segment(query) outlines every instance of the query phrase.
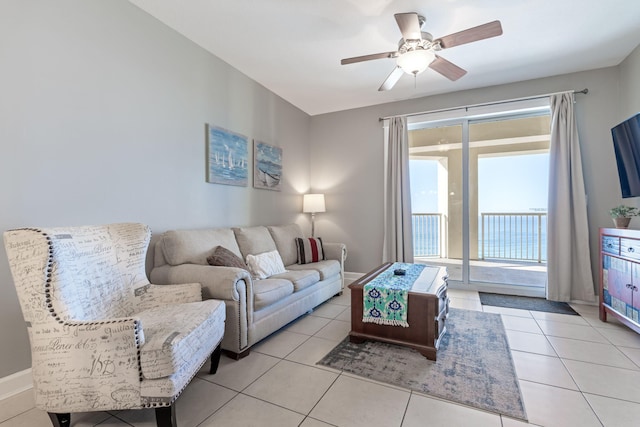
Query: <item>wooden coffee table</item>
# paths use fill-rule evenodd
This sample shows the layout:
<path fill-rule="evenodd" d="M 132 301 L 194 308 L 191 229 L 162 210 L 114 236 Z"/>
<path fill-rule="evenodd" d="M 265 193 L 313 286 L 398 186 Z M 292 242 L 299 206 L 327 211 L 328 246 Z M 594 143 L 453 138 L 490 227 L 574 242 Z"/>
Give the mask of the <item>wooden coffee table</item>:
<path fill-rule="evenodd" d="M 351 292 L 351 331 L 349 335 L 351 342 L 359 343 L 368 340 L 375 340 L 413 348 L 430 360 L 436 360 L 436 353 L 442 338 L 446 332 L 445 323 L 449 310 L 449 300 L 447 294 L 447 272 L 446 267 L 438 267 L 426 266 L 425 269 L 438 269 L 435 275 L 422 273 L 408 293 L 407 312 L 407 321 L 409 327 L 394 326 L 363 322 L 363 286 L 390 267 L 393 263 L 385 263 L 368 273 L 358 280 L 349 285 Z M 427 278 L 436 277 L 431 281 Z"/>

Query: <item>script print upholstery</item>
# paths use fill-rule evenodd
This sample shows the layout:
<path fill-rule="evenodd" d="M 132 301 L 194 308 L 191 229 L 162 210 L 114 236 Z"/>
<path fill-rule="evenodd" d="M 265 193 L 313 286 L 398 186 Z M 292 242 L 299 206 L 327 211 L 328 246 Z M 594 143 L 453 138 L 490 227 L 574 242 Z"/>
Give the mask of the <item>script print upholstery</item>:
<path fill-rule="evenodd" d="M 112 225 L 43 229 L 23 229 L 6 231 L 4 236 L 8 259 L 31 343 L 32 367 L 36 406 L 50 413 L 61 413 L 171 406 L 221 340 L 224 332 L 225 311 L 223 302 L 214 300 L 202 301 L 199 283 L 157 286 L 148 283 L 144 267 L 151 232 L 144 224 L 110 224 Z"/>

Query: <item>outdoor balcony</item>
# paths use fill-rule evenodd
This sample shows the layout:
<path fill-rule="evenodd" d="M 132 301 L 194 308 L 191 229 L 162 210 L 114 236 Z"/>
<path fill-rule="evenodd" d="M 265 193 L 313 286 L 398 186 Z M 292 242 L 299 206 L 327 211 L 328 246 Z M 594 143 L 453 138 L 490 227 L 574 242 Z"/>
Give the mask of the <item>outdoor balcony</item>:
<path fill-rule="evenodd" d="M 475 250 L 470 253 L 469 272 L 469 281 L 476 283 L 511 285 L 544 289 L 546 285 L 546 212 L 534 212 L 532 213 L 481 213 L 470 234 L 479 236 L 477 245 L 472 245 Z M 439 213 L 413 213 L 414 260 L 418 263 L 447 266 L 450 280 L 455 281 L 462 281 L 462 257 L 451 254 L 449 234 L 460 235 L 458 231 L 450 230 L 446 215 Z"/>

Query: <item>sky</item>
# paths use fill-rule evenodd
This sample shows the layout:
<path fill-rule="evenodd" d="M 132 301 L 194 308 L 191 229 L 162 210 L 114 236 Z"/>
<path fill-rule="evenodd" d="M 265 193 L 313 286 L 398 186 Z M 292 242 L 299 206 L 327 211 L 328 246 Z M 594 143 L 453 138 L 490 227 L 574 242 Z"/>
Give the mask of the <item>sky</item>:
<path fill-rule="evenodd" d="M 549 155 L 545 153 L 511 156 L 487 157 L 479 159 L 478 172 L 479 213 L 502 212 L 519 212 L 528 213 L 542 209 L 546 211 L 547 201 L 549 164 Z M 410 160 L 410 171 L 412 202 L 412 212 L 417 213 L 433 213 L 438 212 L 437 199 L 437 192 L 438 186 L 436 161 Z"/>

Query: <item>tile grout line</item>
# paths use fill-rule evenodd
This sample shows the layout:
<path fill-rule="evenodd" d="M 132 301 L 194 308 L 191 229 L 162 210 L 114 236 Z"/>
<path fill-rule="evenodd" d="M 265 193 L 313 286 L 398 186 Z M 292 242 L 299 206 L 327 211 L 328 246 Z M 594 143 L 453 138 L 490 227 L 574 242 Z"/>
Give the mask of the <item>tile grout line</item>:
<path fill-rule="evenodd" d="M 599 345 L 607 347 L 612 347 L 616 351 L 620 353 L 623 357 L 633 365 L 636 366 L 638 365 L 625 354 L 625 353 L 618 349 L 618 347 L 611 343 L 603 343 L 586 340 L 579 339 L 559 336 L 549 335 L 545 335 L 545 337 L 549 337 L 562 339 L 581 342 L 586 343 Z M 558 355 L 559 358 L 574 361 L 608 367 L 628 370 L 630 371 L 637 372 L 637 369 L 631 369 L 626 367 L 616 366 L 609 364 L 602 363 L 598 362 L 576 359 L 569 357 L 565 357 Z M 552 342 L 548 340 L 556 352 L 557 353 L 556 349 Z"/>
<path fill-rule="evenodd" d="M 342 371 L 341 373 L 336 376 L 336 377 L 323 393 L 305 416 L 305 419 L 310 415 L 320 402 L 326 395 L 328 392 L 335 384 L 342 375 Z M 323 420 L 317 419 L 322 422 L 326 422 Z M 331 423 L 326 423 L 329 424 Z"/>
<path fill-rule="evenodd" d="M 607 343 L 603 343 L 599 342 L 574 338 L 551 335 L 548 335 L 540 326 L 539 321 L 546 321 L 543 319 L 536 319 L 534 318 L 545 336 L 556 353 L 558 353 L 554 345 L 548 338 L 550 336 L 552 337 L 570 340 L 598 344 L 612 347 L 617 351 L 633 365 L 640 367 L 623 352 L 612 342 L 608 338 L 598 331 L 598 329 L 585 320 L 587 325 L 572 324 L 575 326 L 581 326 L 590 328 L 607 340 Z M 590 363 L 595 365 L 604 366 L 634 371 L 636 370 L 617 366 L 608 365 L 601 363 L 587 361 L 563 357 L 558 354 L 558 357 L 562 360 L 564 359 L 586 363 Z M 563 360 L 564 367 L 569 371 L 566 365 Z M 556 322 L 560 324 L 564 322 Z M 581 315 L 579 316 L 584 318 L 585 318 Z M 570 322 L 565 324 L 571 324 Z"/>
<path fill-rule="evenodd" d="M 290 354 L 294 352 L 313 337 L 315 336 L 311 335 L 302 334 L 294 332 L 289 332 L 295 334 L 302 335 L 306 337 L 304 341 L 299 344 L 292 350 L 283 357 L 280 359 L 286 360 L 286 359 Z M 253 350 L 257 353 L 265 355 L 272 357 L 278 357 L 280 356 L 275 356 L 271 354 L 265 353 L 258 350 Z M 269 339 L 271 337 L 265 337 L 265 340 Z"/>
<path fill-rule="evenodd" d="M 404 409 L 402 417 L 400 421 L 400 427 L 404 424 L 404 420 L 405 420 L 409 405 L 413 396 L 414 396 L 414 392 L 413 390 L 409 390 L 410 394 Z"/>
<path fill-rule="evenodd" d="M 281 408 L 304 416 L 302 423 L 303 422 L 335 383 L 342 374 L 342 372 L 338 374 L 331 384 L 323 393 L 310 410 L 308 414 L 302 413 L 265 400 L 245 393 L 246 390 L 279 364 L 283 362 L 287 362 L 294 363 L 301 366 L 321 370 L 324 372 L 332 372 L 327 370 L 319 368 L 295 361 L 286 359 L 286 357 L 294 351 L 294 349 L 283 358 L 262 353 L 260 353 L 280 360 L 256 378 L 239 392 L 231 389 L 237 393 L 237 395 L 227 402 L 217 410 L 207 417 L 205 420 L 211 417 L 225 406 L 232 400 L 236 398 L 240 394 L 255 399 L 259 400 L 265 403 L 276 406 Z M 303 343 L 308 341 L 310 338 L 314 337 L 331 341 L 324 338 L 314 336 L 329 324 L 317 331 L 313 335 L 301 334 L 308 337 L 305 341 L 296 347 L 297 350 Z"/>
<path fill-rule="evenodd" d="M 565 362 L 565 358 L 559 357 L 561 363 L 564 368 L 571 378 L 574 383 L 578 389 L 578 391 L 592 412 L 595 417 L 602 426 L 604 426 L 604 424 L 597 412 L 585 395 L 585 391 L 581 388 L 576 379 L 569 368 Z M 584 363 L 592 363 L 591 362 L 577 361 Z M 588 325 L 593 329 L 595 329 L 592 325 Z M 574 359 L 566 358 L 566 360 L 572 360 Z M 601 365 L 599 366 L 609 366 L 607 365 Z M 582 341 L 580 340 L 573 340 L 576 341 Z M 554 346 L 554 351 L 556 351 Z M 598 364 L 593 363 L 598 366 Z M 553 346 L 553 343 L 550 344 Z"/>

